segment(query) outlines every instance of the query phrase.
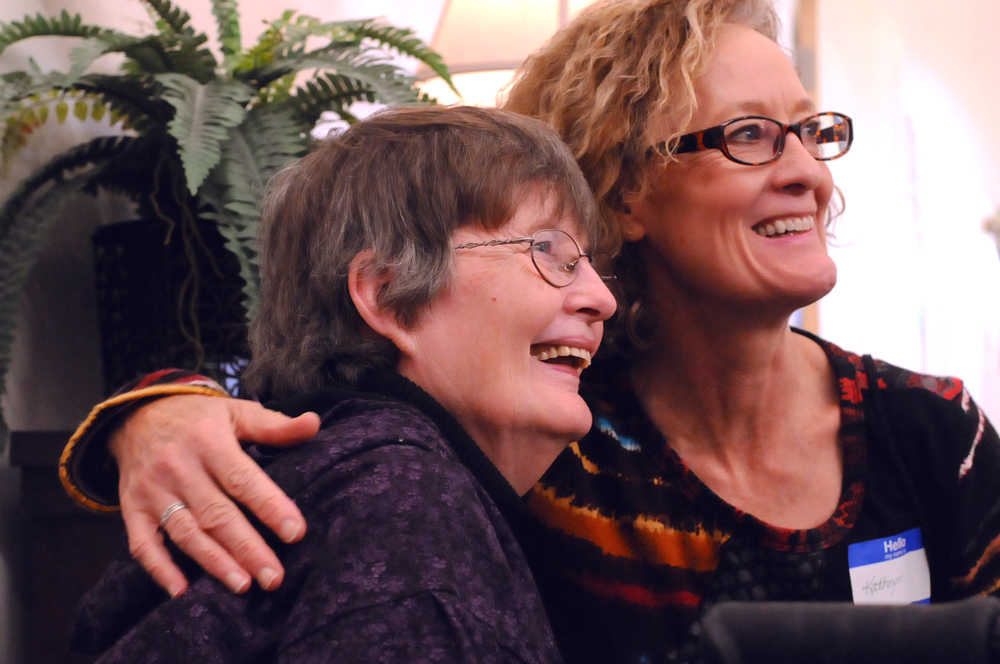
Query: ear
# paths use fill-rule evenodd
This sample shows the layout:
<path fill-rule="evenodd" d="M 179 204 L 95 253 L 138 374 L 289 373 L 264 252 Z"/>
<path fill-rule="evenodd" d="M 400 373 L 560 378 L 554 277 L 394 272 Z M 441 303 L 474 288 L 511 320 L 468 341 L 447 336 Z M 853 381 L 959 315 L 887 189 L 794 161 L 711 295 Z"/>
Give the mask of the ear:
<path fill-rule="evenodd" d="M 640 216 L 639 211 L 641 208 L 638 201 L 629 201 L 626 205 L 624 211 L 618 213 L 619 222 L 621 225 L 624 239 L 629 242 L 635 242 L 643 238 L 646 233 L 646 228 Z"/>
<path fill-rule="evenodd" d="M 374 267 L 374 255 L 371 250 L 365 249 L 357 254 L 350 263 L 348 274 L 348 290 L 355 307 L 361 317 L 374 332 L 391 341 L 403 356 L 413 355 L 413 339 L 408 329 L 397 318 L 395 312 L 385 308 L 379 304 L 379 295 L 385 286 L 394 276 L 393 271 L 388 269 L 377 271 Z"/>

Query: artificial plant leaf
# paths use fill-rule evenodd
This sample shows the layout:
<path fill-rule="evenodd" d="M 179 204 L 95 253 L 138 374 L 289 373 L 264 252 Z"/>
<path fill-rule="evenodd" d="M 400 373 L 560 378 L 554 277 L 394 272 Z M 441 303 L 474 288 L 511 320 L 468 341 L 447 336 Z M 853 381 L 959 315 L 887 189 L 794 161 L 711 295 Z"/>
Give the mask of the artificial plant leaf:
<path fill-rule="evenodd" d="M 168 125 L 169 133 L 176 139 L 186 175 L 187 187 L 191 194 L 196 194 L 210 171 L 215 167 L 221 157 L 221 145 L 227 139 L 229 129 L 240 124 L 246 116 L 245 105 L 253 95 L 253 89 L 239 81 L 221 80 L 202 84 L 189 77 L 179 74 L 161 74 L 155 78 L 164 85 L 164 99 L 174 107 L 176 113 Z"/>
<path fill-rule="evenodd" d="M 167 0 L 143 0 L 159 19 L 160 34 L 154 37 L 162 51 L 167 64 L 165 68 L 158 70 L 146 69 L 147 73 L 170 72 L 183 73 L 204 84 L 213 79 L 217 63 L 210 50 L 204 46 L 208 40 L 207 34 L 195 32 L 190 23 L 190 14 Z"/>
<path fill-rule="evenodd" d="M 373 18 L 344 26 L 356 36 L 370 40 L 380 47 L 387 47 L 403 55 L 415 58 L 436 73 L 456 94 L 460 94 L 453 83 L 447 68 L 440 54 L 427 46 L 423 41 L 416 37 L 412 30 L 386 25 L 378 25 Z"/>
<path fill-rule="evenodd" d="M 128 74 L 120 75 L 90 74 L 82 77 L 74 84 L 74 88 L 82 91 L 91 96 L 99 97 L 111 111 L 114 122 L 123 117 L 127 119 L 128 123 L 142 133 L 156 131 L 164 126 L 174 114 L 170 105 L 161 98 L 162 88 L 156 81 L 147 77 Z"/>
<path fill-rule="evenodd" d="M 109 39 L 118 38 L 131 39 L 130 36 L 105 28 L 84 24 L 79 14 L 70 14 L 64 9 L 57 17 L 46 17 L 39 13 L 34 16 L 27 15 L 20 21 L 0 22 L 0 54 L 4 51 L 7 47 L 19 41 L 33 37 L 42 36 L 63 36 L 88 38 L 103 36 Z"/>
<path fill-rule="evenodd" d="M 334 73 L 354 80 L 370 88 L 373 92 L 375 101 L 390 105 L 418 103 L 419 95 L 414 85 L 414 79 L 385 57 L 370 49 L 362 47 L 333 45 L 298 56 L 279 60 L 261 70 L 262 79 L 292 71 L 315 69 L 322 73 Z"/>
<path fill-rule="evenodd" d="M 189 13 L 182 8 L 176 6 L 168 0 L 143 0 L 147 4 L 164 25 L 166 30 L 178 35 L 189 34 L 194 34 L 193 28 L 190 25 L 191 17 Z"/>
<path fill-rule="evenodd" d="M 82 99 L 79 99 L 74 102 L 73 113 L 76 118 L 82 122 L 87 120 L 89 113 L 89 107 L 86 101 Z"/>
<path fill-rule="evenodd" d="M 214 169 L 203 190 L 203 196 L 215 211 L 207 216 L 215 220 L 227 247 L 238 259 L 243 282 L 244 304 L 248 319 L 256 307 L 259 288 L 256 239 L 260 220 L 260 205 L 267 183 L 276 173 L 306 152 L 308 126 L 296 122 L 290 108 L 270 106 L 251 110 L 243 124 L 232 129 L 219 165 Z"/>
<path fill-rule="evenodd" d="M 133 138 L 122 136 L 106 136 L 96 138 L 71 148 L 55 156 L 19 184 L 0 208 L 0 237 L 7 233 L 27 207 L 30 200 L 34 200 L 35 192 L 53 181 L 64 178 L 66 174 L 84 168 L 92 169 L 114 159 L 123 152 Z"/>
<path fill-rule="evenodd" d="M 324 73 L 318 75 L 297 89 L 291 100 L 302 120 L 314 125 L 324 112 L 331 111 L 337 114 L 340 118 L 349 122 L 354 122 L 354 117 L 345 110 L 352 104 L 359 101 L 374 102 L 376 98 L 374 90 L 363 82 L 335 73 Z"/>
<path fill-rule="evenodd" d="M 212 13 L 215 17 L 217 25 L 217 37 L 220 43 L 223 54 L 228 58 L 239 55 L 242 50 L 241 35 L 237 0 L 212 0 Z"/>

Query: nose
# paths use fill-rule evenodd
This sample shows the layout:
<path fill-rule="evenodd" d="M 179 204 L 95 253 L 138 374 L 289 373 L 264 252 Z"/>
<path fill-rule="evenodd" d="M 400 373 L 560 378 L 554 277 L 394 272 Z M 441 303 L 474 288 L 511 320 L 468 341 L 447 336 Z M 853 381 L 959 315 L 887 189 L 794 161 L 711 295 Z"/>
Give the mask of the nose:
<path fill-rule="evenodd" d="M 777 160 L 775 173 L 777 186 L 792 193 L 801 193 L 818 189 L 825 185 L 832 186 L 832 179 L 828 168 L 825 162 L 815 159 L 804 146 L 800 138 L 793 132 L 789 131 L 785 136 L 785 144 L 781 155 Z"/>
<path fill-rule="evenodd" d="M 580 313 L 595 321 L 604 321 L 611 317 L 617 309 L 617 301 L 601 277 L 587 258 L 582 258 L 577 267 L 577 276 L 571 284 L 564 288 L 567 292 L 566 307 L 575 313 Z"/>

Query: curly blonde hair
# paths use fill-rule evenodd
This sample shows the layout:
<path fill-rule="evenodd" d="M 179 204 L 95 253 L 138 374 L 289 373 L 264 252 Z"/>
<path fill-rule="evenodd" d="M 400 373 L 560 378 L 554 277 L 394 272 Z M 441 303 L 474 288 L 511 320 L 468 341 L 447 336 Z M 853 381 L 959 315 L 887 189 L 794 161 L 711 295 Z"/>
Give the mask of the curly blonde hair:
<path fill-rule="evenodd" d="M 720 27 L 729 22 L 747 26 L 776 41 L 779 22 L 770 0 L 603 0 L 588 7 L 522 65 L 502 107 L 543 120 L 555 129 L 570 147 L 593 190 L 604 222 L 602 237 L 595 238 L 608 252 L 616 253 L 622 242 L 619 214 L 627 209 L 624 202 L 629 195 L 644 192 L 647 185 L 644 165 L 649 147 L 658 141 L 669 140 L 690 129 L 689 124 L 697 106 L 693 85 L 713 52 Z"/>

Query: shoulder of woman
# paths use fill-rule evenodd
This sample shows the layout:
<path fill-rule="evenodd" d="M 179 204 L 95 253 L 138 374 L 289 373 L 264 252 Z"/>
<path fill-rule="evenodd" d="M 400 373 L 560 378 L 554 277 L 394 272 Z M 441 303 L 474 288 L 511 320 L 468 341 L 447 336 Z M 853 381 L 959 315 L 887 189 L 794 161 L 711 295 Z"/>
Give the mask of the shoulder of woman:
<path fill-rule="evenodd" d="M 273 479 L 293 497 L 319 477 L 353 472 L 359 464 L 399 465 L 405 457 L 412 463 L 417 459 L 425 458 L 428 465 L 438 465 L 448 454 L 448 445 L 434 422 L 417 408 L 388 398 L 360 397 L 340 401 L 322 413 L 322 428 L 311 441 L 297 447 L 285 449 L 254 447 L 250 453 L 266 467 Z"/>

